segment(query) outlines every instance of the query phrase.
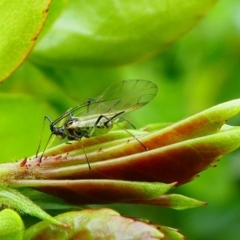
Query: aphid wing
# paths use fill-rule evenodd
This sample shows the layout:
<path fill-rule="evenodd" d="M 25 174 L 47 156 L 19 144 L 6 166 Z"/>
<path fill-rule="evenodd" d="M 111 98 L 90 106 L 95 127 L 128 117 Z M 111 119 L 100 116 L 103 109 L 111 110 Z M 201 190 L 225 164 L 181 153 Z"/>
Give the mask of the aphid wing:
<path fill-rule="evenodd" d="M 155 83 L 147 80 L 143 80 L 139 79 L 140 80 L 126 80 L 115 83 L 108 87 L 99 97 L 95 98 L 91 98 L 86 102 L 71 109 L 64 114 L 70 116 L 69 112 L 76 117 L 79 117 L 84 119 L 89 117 L 93 117 L 101 115 L 106 115 L 107 113 L 115 115 L 119 112 L 130 112 L 135 110 L 143 106 L 152 100 L 156 96 L 158 89 Z"/>
<path fill-rule="evenodd" d="M 53 120 L 52 125 L 55 125 L 60 123 L 61 126 L 61 121 L 65 121 L 64 119 L 68 118 L 75 114 L 76 110 L 78 113 L 78 115 L 83 115 L 81 116 L 87 115 L 88 110 L 90 103 L 90 101 L 87 101 L 87 102 L 80 104 L 74 107 L 67 110 L 67 111 L 54 121 Z"/>
<path fill-rule="evenodd" d="M 103 94 L 99 96 L 96 100 L 98 102 L 103 102 L 97 107 L 101 110 L 105 109 L 105 112 L 117 112 L 122 111 L 129 112 L 137 109 L 143 106 L 152 100 L 156 96 L 158 89 L 156 84 L 150 81 L 138 79 L 139 80 L 125 80 L 114 84 L 107 88 Z"/>

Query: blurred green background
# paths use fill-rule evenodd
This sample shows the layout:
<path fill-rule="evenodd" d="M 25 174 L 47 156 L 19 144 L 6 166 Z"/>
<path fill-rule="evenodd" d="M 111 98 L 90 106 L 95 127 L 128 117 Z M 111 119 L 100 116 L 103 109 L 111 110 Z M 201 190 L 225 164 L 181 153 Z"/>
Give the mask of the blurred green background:
<path fill-rule="evenodd" d="M 163 52 L 157 54 L 153 53 L 137 62 L 122 60 L 121 64 L 111 63 L 110 52 L 116 58 L 113 45 L 109 44 L 109 52 L 105 54 L 107 61 L 103 60 L 104 64 L 92 61 L 89 55 L 84 56 L 86 61 L 78 61 L 74 65 L 75 51 L 67 50 L 79 42 L 70 41 L 68 46 L 66 42 L 62 47 L 67 52 L 66 59 L 60 59 L 59 47 L 53 44 L 59 40 L 59 31 L 66 28 L 73 29 L 79 27 L 67 22 L 66 16 L 57 22 L 54 32 L 49 30 L 51 24 L 47 25 L 35 48 L 21 67 L 16 71 L 0 86 L 1 124 L 0 135 L 2 139 L 0 156 L 1 162 L 15 161 L 35 154 L 41 133 L 44 115 L 48 115 L 54 119 L 67 109 L 92 97 L 98 96 L 110 84 L 117 81 L 127 79 L 147 79 L 156 83 L 160 89 L 156 98 L 145 107 L 127 116 L 135 126 L 139 127 L 156 122 L 175 122 L 219 103 L 240 97 L 240 2 L 236 0 L 229 1 L 221 0 L 207 14 L 203 20 Z M 202 173 L 192 182 L 175 190 L 178 192 L 197 199 L 208 202 L 207 206 L 202 208 L 179 211 L 154 206 L 111 205 L 125 215 L 146 218 L 154 222 L 180 229 L 187 239 L 202 240 L 230 240 L 239 239 L 240 231 L 240 150 L 235 152 L 223 157 L 216 167 Z M 49 130 L 46 126 L 44 133 L 44 141 L 49 135 Z M 240 121 L 237 117 L 230 122 L 238 126 Z M 82 46 L 84 54 L 90 45 Z M 104 59 L 104 52 L 98 55 Z M 46 43 L 51 47 L 44 49 Z M 74 30 L 71 38 L 75 39 Z M 95 55 L 99 54 L 96 46 Z M 54 21 L 55 16 L 49 20 Z M 128 47 L 124 46 L 125 52 Z M 59 24 L 63 28 L 58 28 Z"/>

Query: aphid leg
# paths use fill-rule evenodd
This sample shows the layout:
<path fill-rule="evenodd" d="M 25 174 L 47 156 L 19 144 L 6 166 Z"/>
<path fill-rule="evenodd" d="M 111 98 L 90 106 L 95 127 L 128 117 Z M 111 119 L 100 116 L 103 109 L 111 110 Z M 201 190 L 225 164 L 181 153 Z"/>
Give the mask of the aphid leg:
<path fill-rule="evenodd" d="M 88 97 L 87 103 L 88 103 L 87 107 L 88 107 L 92 104 L 90 103 L 96 103 L 98 101 L 94 98 L 90 97 L 89 99 Z"/>
<path fill-rule="evenodd" d="M 90 171 L 91 169 L 91 168 L 89 160 L 84 148 L 82 144 L 82 149 L 86 158 L 89 169 Z"/>
<path fill-rule="evenodd" d="M 102 118 L 106 118 L 104 119 L 109 120 L 103 124 L 106 124 L 106 127 L 108 123 L 113 121 L 116 117 L 124 113 L 124 111 L 122 111 L 120 112 L 115 114 L 113 117 L 109 118 L 104 115 L 101 114 L 98 118 L 94 125 L 95 128 L 101 120 Z"/>
<path fill-rule="evenodd" d="M 137 128 L 129 121 L 129 120 L 124 117 L 120 117 L 122 118 L 130 125 L 135 129 Z"/>
<path fill-rule="evenodd" d="M 104 123 L 107 126 L 108 123 L 111 122 L 114 124 L 116 124 L 119 128 L 123 129 L 137 141 L 138 141 L 141 146 L 147 151 L 149 149 L 140 141 L 131 133 L 126 129 L 125 129 L 122 127 L 117 123 L 113 121 L 116 117 L 124 113 L 124 111 L 120 112 L 114 115 L 113 117 L 109 118 L 104 115 L 100 115 L 94 125 L 93 131 L 95 129 L 97 125 L 103 117 L 104 118 L 108 121 Z"/>
<path fill-rule="evenodd" d="M 39 144 L 37 150 L 35 157 L 37 158 L 41 145 L 43 136 L 43 132 L 45 125 L 47 119 L 50 123 L 51 125 L 52 121 L 49 116 L 45 115 L 44 118 L 42 130 L 41 132 Z M 39 163 L 38 163 L 40 166 L 42 158 L 48 144 L 52 135 L 53 134 L 51 134 L 43 151 L 39 159 Z"/>
<path fill-rule="evenodd" d="M 35 157 L 36 155 L 36 158 L 39 152 L 40 148 L 42 142 L 43 132 L 45 125 L 46 119 L 47 119 L 51 122 L 52 122 L 50 118 L 47 116 L 44 117 L 44 118 L 42 130 L 41 132 L 39 144 L 37 149 Z"/>
<path fill-rule="evenodd" d="M 82 149 L 84 154 L 87 161 L 88 166 L 91 171 L 91 168 L 90 163 L 85 150 L 84 147 L 81 142 L 81 138 L 79 138 L 76 134 L 75 136 L 75 140 L 78 141 L 81 146 Z"/>
<path fill-rule="evenodd" d="M 38 166 L 39 165 L 40 165 L 42 161 L 42 159 L 47 147 L 53 134 L 52 133 L 49 137 L 47 142 L 40 157 L 39 160 Z M 37 158 L 37 155 L 36 156 Z"/>

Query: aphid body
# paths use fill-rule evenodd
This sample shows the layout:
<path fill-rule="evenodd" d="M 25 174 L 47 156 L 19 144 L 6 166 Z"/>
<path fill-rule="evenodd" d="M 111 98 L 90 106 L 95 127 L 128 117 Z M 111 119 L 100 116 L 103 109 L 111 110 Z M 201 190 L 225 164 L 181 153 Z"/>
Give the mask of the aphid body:
<path fill-rule="evenodd" d="M 135 110 L 145 105 L 153 99 L 157 93 L 158 89 L 155 83 L 145 80 L 138 79 L 136 80 L 126 80 L 118 82 L 110 86 L 97 98 L 91 98 L 87 101 L 70 109 L 65 113 L 55 120 L 53 122 L 47 115 L 44 120 L 49 119 L 50 125 L 51 135 L 48 142 L 53 134 L 62 139 L 67 137 L 70 140 L 80 141 L 82 137 L 88 138 L 108 133 L 119 118 L 124 114 Z M 63 120 L 65 120 L 64 124 L 60 126 L 56 126 Z M 45 147 L 42 154 L 44 154 L 46 147 Z"/>

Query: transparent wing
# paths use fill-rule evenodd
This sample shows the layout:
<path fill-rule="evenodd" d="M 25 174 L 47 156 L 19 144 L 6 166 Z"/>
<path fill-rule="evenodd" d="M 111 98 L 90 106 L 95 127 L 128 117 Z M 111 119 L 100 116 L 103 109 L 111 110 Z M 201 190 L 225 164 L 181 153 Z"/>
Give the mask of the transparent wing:
<path fill-rule="evenodd" d="M 77 109 L 73 111 L 75 116 L 77 117 L 110 113 L 114 114 L 118 112 L 124 111 L 125 113 L 133 111 L 145 105 L 149 102 L 156 96 L 158 89 L 156 84 L 150 81 L 146 80 L 124 80 L 111 85 L 98 97 L 94 99 L 90 99 L 91 101 L 87 109 L 86 108 L 84 113 L 82 110 L 78 111 Z"/>
<path fill-rule="evenodd" d="M 73 113 L 77 110 L 80 111 L 80 109 L 82 113 L 87 112 L 87 108 L 88 109 L 90 105 L 92 100 L 90 98 L 89 100 L 72 108 L 69 109 L 62 115 L 50 124 L 55 125 L 65 118 L 70 116 L 74 114 Z"/>
<path fill-rule="evenodd" d="M 119 112 L 123 112 L 125 113 L 133 111 L 145 105 L 149 102 L 156 96 L 158 89 L 157 85 L 153 82 L 146 80 L 137 79 L 133 80 L 126 80 L 115 83 L 108 87 L 99 97 L 95 98 L 91 98 L 86 102 L 82 104 L 78 105 L 71 109 L 54 121 L 54 125 L 66 117 L 71 115 L 82 118 L 89 116 L 98 116 L 101 114 L 116 114 Z"/>

